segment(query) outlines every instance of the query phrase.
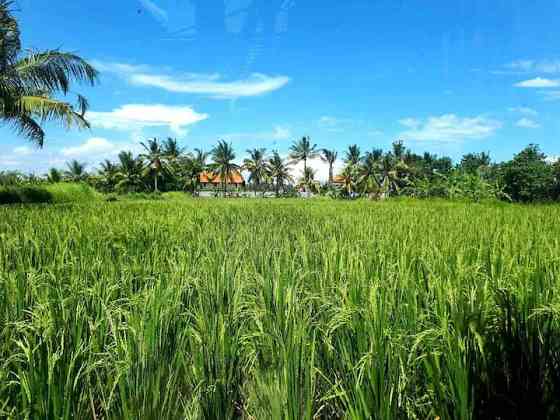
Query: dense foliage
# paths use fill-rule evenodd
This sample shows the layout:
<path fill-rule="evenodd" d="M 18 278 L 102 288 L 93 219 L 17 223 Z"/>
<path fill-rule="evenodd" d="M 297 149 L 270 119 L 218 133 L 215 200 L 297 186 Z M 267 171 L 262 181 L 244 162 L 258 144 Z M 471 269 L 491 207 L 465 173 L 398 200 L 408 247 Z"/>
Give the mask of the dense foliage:
<path fill-rule="evenodd" d="M 559 418 L 560 304 L 557 290 L 560 277 L 560 210 L 554 206 L 520 206 L 411 201 L 357 202 L 274 200 L 183 200 L 104 203 L 42 207 L 0 208 L 0 417 L 16 418 L 259 419 L 393 419 L 397 418 L 486 419 Z"/>
<path fill-rule="evenodd" d="M 264 148 L 248 149 L 244 158 L 238 157 L 231 144 L 221 140 L 209 153 L 198 149 L 188 152 L 172 137 L 163 142 L 153 138 L 142 144 L 146 152 L 136 156 L 127 151 L 120 152 L 117 162 L 106 160 L 100 164 L 98 169 L 89 173 L 85 164 L 75 160 L 68 162 L 66 170 L 52 168 L 42 177 L 24 175 L 17 172 L 0 172 L 0 185 L 25 185 L 49 182 L 56 183 L 61 181 L 86 182 L 104 193 L 129 193 L 171 191 L 186 191 L 196 195 L 202 189 L 231 194 L 252 191 L 256 197 L 258 192 L 292 197 L 297 190 L 340 198 L 366 197 L 373 199 L 400 196 L 423 198 L 434 197 L 477 201 L 493 199 L 524 202 L 543 202 L 557 200 L 560 196 L 560 162 L 548 160 L 536 145 L 530 145 L 506 162 L 493 164 L 488 153 L 466 154 L 455 166 L 450 158 L 437 156 L 429 153 L 416 154 L 407 149 L 402 142 L 395 142 L 391 150 L 372 149 L 363 153 L 357 145 L 350 145 L 343 156 L 343 169 L 335 174 L 334 167 L 340 154 L 335 150 L 319 150 L 308 137 L 294 143 L 288 156 L 284 157 L 275 151 L 269 154 Z M 314 159 L 319 159 L 330 168 L 328 180 L 322 184 L 317 180 L 315 170 L 308 164 Z M 230 176 L 235 173 L 243 173 L 247 183 L 244 187 L 228 187 Z M 200 184 L 200 177 L 203 173 L 221 181 L 210 186 Z M 293 164 L 303 162 L 303 171 L 296 178 Z"/>

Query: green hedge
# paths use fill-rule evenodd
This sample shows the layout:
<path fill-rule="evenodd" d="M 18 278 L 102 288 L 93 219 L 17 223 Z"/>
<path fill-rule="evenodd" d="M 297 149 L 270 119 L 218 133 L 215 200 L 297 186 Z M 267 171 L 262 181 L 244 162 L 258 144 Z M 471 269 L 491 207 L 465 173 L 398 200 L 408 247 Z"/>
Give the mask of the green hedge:
<path fill-rule="evenodd" d="M 48 203 L 53 201 L 53 195 L 48 191 L 42 188 L 30 186 L 16 187 L 0 187 L 0 204 L 11 204 L 34 203 Z"/>

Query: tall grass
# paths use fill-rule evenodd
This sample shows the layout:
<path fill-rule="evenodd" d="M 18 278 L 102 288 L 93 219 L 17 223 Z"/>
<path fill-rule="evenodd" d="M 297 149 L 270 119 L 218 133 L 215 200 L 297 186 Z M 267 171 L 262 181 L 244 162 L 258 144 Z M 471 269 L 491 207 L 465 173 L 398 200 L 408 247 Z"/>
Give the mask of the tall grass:
<path fill-rule="evenodd" d="M 78 418 L 103 419 L 394 419 L 398 418 L 485 419 L 559 418 L 560 410 L 560 301 L 557 293 L 560 270 L 560 208 L 553 206 L 526 207 L 436 202 L 325 202 L 184 199 L 159 201 L 123 201 L 49 207 L 0 207 L 0 417 L 65 419 Z"/>

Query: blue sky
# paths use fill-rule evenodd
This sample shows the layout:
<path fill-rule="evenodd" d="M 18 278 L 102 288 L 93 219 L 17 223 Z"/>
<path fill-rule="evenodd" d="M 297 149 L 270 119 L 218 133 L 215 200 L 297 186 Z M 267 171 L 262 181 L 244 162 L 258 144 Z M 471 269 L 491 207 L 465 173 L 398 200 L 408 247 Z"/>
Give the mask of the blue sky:
<path fill-rule="evenodd" d="M 423 0 L 166 0 L 72 1 L 18 0 L 17 7 L 25 47 L 39 49 L 58 47 L 85 56 L 101 70 L 100 84 L 94 88 L 74 87 L 90 99 L 92 130 L 68 132 L 53 124 L 47 125 L 45 147 L 39 151 L 5 127 L 1 127 L 0 169 L 17 169 L 40 172 L 74 158 L 88 162 L 91 168 L 104 157 L 113 158 L 120 149 L 138 150 L 138 141 L 150 137 L 176 137 L 188 148 L 200 147 L 208 150 L 220 138 L 231 141 L 241 157 L 245 149 L 260 145 L 286 153 L 292 140 L 307 134 L 322 147 L 343 149 L 352 142 L 366 149 L 378 147 L 388 148 L 393 140 L 402 138 L 410 149 L 448 155 L 455 159 L 470 151 L 489 151 L 495 161 L 507 159 L 530 142 L 538 143 L 549 156 L 560 155 L 558 136 L 560 129 L 560 35 L 557 22 L 560 11 L 560 1 L 484 0 L 431 1 Z"/>

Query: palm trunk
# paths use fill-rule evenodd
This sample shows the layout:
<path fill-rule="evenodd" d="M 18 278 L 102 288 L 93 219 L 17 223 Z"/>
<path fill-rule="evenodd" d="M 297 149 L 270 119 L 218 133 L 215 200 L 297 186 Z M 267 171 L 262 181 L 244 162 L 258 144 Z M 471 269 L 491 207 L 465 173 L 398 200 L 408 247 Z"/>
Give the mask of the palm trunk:
<path fill-rule="evenodd" d="M 332 184 L 333 182 L 333 165 L 331 162 L 329 165 L 329 184 Z"/>
<path fill-rule="evenodd" d="M 275 189 L 276 197 L 279 197 L 279 184 L 278 179 L 276 180 Z"/>
<path fill-rule="evenodd" d="M 156 171 L 154 178 L 154 192 L 158 193 L 158 180 L 157 182 L 158 175 L 157 177 L 157 173 Z"/>

